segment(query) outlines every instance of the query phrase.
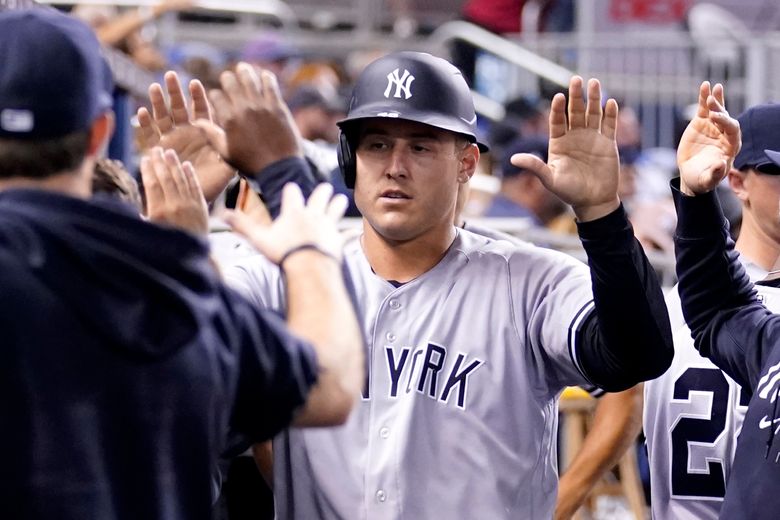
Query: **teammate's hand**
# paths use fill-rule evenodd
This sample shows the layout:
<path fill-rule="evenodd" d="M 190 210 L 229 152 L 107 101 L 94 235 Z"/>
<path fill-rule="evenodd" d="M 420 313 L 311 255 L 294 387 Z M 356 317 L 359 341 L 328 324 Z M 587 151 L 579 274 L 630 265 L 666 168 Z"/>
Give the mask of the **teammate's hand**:
<path fill-rule="evenodd" d="M 681 191 L 688 195 L 696 195 L 712 191 L 732 168 L 733 161 L 741 146 L 741 136 L 739 122 L 728 114 L 725 108 L 724 93 L 722 84 L 716 84 L 711 91 L 709 82 L 705 81 L 700 85 L 696 117 L 691 120 L 683 134 L 677 150 L 677 162 L 681 179 Z"/>
<path fill-rule="evenodd" d="M 218 122 L 224 132 L 214 124 L 203 120 L 196 122 L 206 133 L 214 146 L 229 163 L 246 174 L 255 174 L 276 161 L 293 156 L 302 156 L 301 139 L 291 114 L 281 95 L 275 75 L 264 69 L 259 77 L 254 68 L 246 63 L 238 63 L 235 72 L 225 70 L 220 77 L 221 89 L 209 91 L 209 96 Z"/>
<path fill-rule="evenodd" d="M 191 106 L 188 111 L 185 99 L 177 74 L 171 70 L 164 75 L 165 85 L 171 105 L 166 104 L 163 88 L 159 83 L 153 83 L 149 89 L 149 96 L 152 107 L 152 114 L 144 106 L 138 110 L 139 138 L 141 150 L 148 150 L 155 145 L 176 151 L 181 160 L 191 162 L 198 174 L 207 200 L 212 201 L 223 191 L 235 174 L 235 170 L 222 159 L 205 134 L 197 127 L 192 124 L 194 120 L 213 121 L 204 86 L 197 80 L 190 81 L 189 87 Z"/>
<path fill-rule="evenodd" d="M 548 164 L 532 154 L 516 154 L 511 159 L 512 164 L 520 168 L 530 170 L 538 176 L 545 187 L 571 206 L 580 221 L 594 220 L 610 213 L 619 206 L 618 190 L 619 162 L 615 134 L 618 107 L 614 98 L 607 101 L 602 120 L 601 89 L 598 80 L 592 78 L 588 83 L 587 107 L 583 95 L 583 79 L 574 75 L 569 83 L 568 121 L 565 95 L 557 93 L 552 100 L 549 121 L 550 132 Z"/>
<path fill-rule="evenodd" d="M 279 263 L 286 253 L 304 244 L 309 244 L 340 261 L 344 239 L 337 226 L 338 222 L 344 214 L 348 205 L 347 198 L 341 194 L 333 195 L 333 186 L 325 182 L 316 187 L 306 202 L 300 189 L 295 183 L 288 183 L 283 189 L 280 215 L 271 223 L 260 211 L 249 214 L 238 212 L 228 212 L 225 218 L 235 231 L 242 235 L 272 262 Z"/>
<path fill-rule="evenodd" d="M 155 147 L 141 159 L 141 172 L 147 203 L 147 215 L 151 221 L 177 227 L 194 234 L 204 235 L 208 233 L 208 208 L 192 164 L 188 162 L 181 163 L 175 151 Z"/>

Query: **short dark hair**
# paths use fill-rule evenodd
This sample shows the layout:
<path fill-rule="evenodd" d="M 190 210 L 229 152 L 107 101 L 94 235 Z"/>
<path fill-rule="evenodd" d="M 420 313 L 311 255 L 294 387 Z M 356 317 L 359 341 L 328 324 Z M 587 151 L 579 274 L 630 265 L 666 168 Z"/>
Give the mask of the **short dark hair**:
<path fill-rule="evenodd" d="M 0 138 L 0 178 L 5 179 L 18 177 L 25 178 L 44 179 L 56 174 L 74 170 L 82 164 L 88 150 L 90 137 L 90 131 L 78 131 L 57 138 L 32 140 Z"/>
<path fill-rule="evenodd" d="M 109 159 L 101 159 L 96 162 L 93 173 L 92 182 L 92 188 L 93 194 L 103 193 L 120 199 L 133 205 L 140 214 L 144 210 L 139 188 L 138 183 L 134 177 L 128 172 L 121 161 Z"/>

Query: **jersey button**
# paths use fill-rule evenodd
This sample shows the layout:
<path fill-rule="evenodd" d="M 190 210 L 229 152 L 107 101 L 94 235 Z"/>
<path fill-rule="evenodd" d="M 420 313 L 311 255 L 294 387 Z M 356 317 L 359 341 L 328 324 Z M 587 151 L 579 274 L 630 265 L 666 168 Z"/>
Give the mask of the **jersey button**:
<path fill-rule="evenodd" d="M 387 498 L 386 494 L 384 490 L 381 489 L 376 492 L 376 497 L 379 502 L 385 502 Z"/>
<path fill-rule="evenodd" d="M 383 439 L 387 439 L 389 436 L 390 432 L 388 428 L 386 427 L 384 427 L 379 430 L 380 437 Z"/>
<path fill-rule="evenodd" d="M 394 342 L 396 339 L 396 335 L 388 332 L 386 335 L 386 338 L 388 342 Z"/>
<path fill-rule="evenodd" d="M 394 299 L 389 301 L 389 307 L 394 310 L 396 310 L 400 308 L 401 307 L 401 303 L 397 300 Z"/>

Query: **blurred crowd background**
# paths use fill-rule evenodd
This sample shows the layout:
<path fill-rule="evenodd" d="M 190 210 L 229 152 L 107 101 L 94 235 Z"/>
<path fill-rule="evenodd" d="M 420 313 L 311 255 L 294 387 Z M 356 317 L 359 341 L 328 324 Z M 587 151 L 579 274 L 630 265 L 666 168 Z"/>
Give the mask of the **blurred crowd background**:
<path fill-rule="evenodd" d="M 731 113 L 740 113 L 744 107 L 780 98 L 780 37 L 780 13 L 773 0 L 722 0 L 711 2 L 688 0 L 260 0 L 243 1 L 163 0 L 106 2 L 45 2 L 88 21 L 106 47 L 115 50 L 110 57 L 119 84 L 114 101 L 120 127 L 109 153 L 134 171 L 138 156 L 134 136 L 136 108 L 147 102 L 147 86 L 168 70 L 176 70 L 182 79 L 198 78 L 208 87 L 217 85 L 220 72 L 243 60 L 276 72 L 307 147 L 307 157 L 324 179 L 329 179 L 336 165 L 335 144 L 339 136 L 335 124 L 346 112 L 352 81 L 367 62 L 388 51 L 403 49 L 427 51 L 449 59 L 461 68 L 475 94 L 482 140 L 491 144 L 491 153 L 482 162 L 463 213 L 466 219 L 493 217 L 492 226 L 577 254 L 579 241 L 567 235 L 574 227 L 565 207 L 546 192 L 534 177 L 509 165 L 508 156 L 524 150 L 546 156 L 547 111 L 552 94 L 563 89 L 572 73 L 600 78 L 608 96 L 616 98 L 621 106 L 618 140 L 622 165 L 621 194 L 638 234 L 667 286 L 672 284 L 671 233 L 676 222 L 666 186 L 674 173 L 674 148 L 695 100 L 691 97 L 702 78 L 725 82 Z M 739 224 L 739 205 L 725 201 L 735 232 Z M 22 1 L 1 0 L 0 7 L 11 8 Z"/>

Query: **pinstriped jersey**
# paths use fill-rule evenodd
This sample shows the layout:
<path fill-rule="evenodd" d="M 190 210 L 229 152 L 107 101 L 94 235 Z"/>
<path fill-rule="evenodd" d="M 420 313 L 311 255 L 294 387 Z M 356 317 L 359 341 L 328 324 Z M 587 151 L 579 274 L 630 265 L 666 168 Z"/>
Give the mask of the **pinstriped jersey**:
<path fill-rule="evenodd" d="M 675 353 L 673 363 L 667 372 L 657 379 L 645 383 L 644 431 L 647 439 L 652 491 L 651 504 L 654 519 L 706 520 L 718 518 L 725 493 L 725 487 L 730 473 L 739 435 L 750 397 L 737 383 L 696 351 L 690 331 L 683 318 L 679 296 L 676 287 L 666 296 L 674 337 Z M 780 289 L 756 285 L 759 297 L 771 312 L 780 312 Z M 752 280 L 759 278 L 766 273 L 748 264 L 746 268 Z"/>
<path fill-rule="evenodd" d="M 454 242 L 437 266 L 399 288 L 374 274 L 356 238 L 347 244 L 344 260 L 354 288 L 367 349 L 367 375 L 362 397 L 345 426 L 325 429 L 291 429 L 276 439 L 274 447 L 277 517 L 306 519 L 551 518 L 557 487 L 556 435 L 557 427 L 557 396 L 565 385 L 588 384 L 576 365 L 577 327 L 593 308 L 590 275 L 586 265 L 564 254 L 528 245 L 517 245 L 459 230 Z M 229 282 L 263 305 L 284 309 L 278 270 L 258 256 L 238 265 L 226 275 Z"/>

